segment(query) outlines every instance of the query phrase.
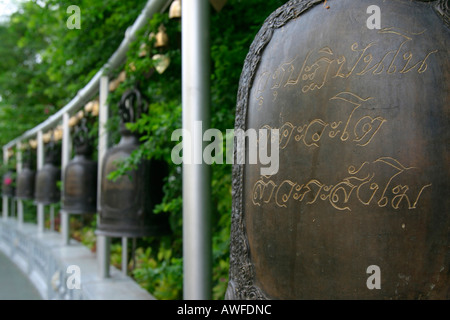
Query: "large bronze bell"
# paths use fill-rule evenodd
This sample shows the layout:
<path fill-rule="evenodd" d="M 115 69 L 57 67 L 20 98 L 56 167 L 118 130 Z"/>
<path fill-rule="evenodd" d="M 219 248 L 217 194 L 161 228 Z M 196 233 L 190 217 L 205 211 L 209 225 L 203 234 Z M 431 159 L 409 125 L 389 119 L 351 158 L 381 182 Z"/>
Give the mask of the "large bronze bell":
<path fill-rule="evenodd" d="M 73 141 L 75 148 L 75 156 L 67 165 L 65 170 L 63 196 L 62 197 L 62 209 L 67 212 L 75 214 L 96 213 L 97 189 L 97 163 L 88 158 L 92 152 L 92 147 L 88 135 L 88 130 L 86 126 L 86 120 L 84 117 L 75 130 Z"/>
<path fill-rule="evenodd" d="M 108 151 L 104 157 L 102 166 L 101 205 L 99 209 L 100 216 L 97 234 L 115 237 L 132 237 L 157 236 L 166 233 L 169 228 L 166 214 L 153 214 L 154 205 L 161 201 L 162 177 L 164 173 L 164 168 L 156 166 L 156 162 L 145 160 L 141 161 L 135 169 L 128 172 L 114 181 L 108 179 L 108 175 L 117 169 L 116 163 L 129 157 L 132 152 L 138 148 L 139 144 L 138 136 L 130 132 L 124 125 L 128 122 L 135 122 L 144 108 L 140 92 L 135 89 L 125 92 L 121 100 L 119 107 L 121 119 L 121 138 L 119 143 Z"/>
<path fill-rule="evenodd" d="M 23 200 L 30 200 L 34 198 L 35 179 L 36 175 L 35 171 L 31 169 L 31 157 L 24 161 L 22 170 L 17 178 L 16 198 Z"/>
<path fill-rule="evenodd" d="M 58 183 L 61 179 L 61 171 L 59 167 L 57 167 L 58 153 L 55 147 L 53 138 L 47 145 L 46 150 L 44 166 L 37 173 L 35 183 L 35 203 L 40 204 L 47 205 L 59 202 L 61 194 Z"/>
<path fill-rule="evenodd" d="M 2 188 L 2 192 L 3 196 L 12 197 L 14 197 L 15 193 L 15 185 L 14 187 L 15 181 L 14 176 L 15 174 L 11 169 L 4 174 L 3 179 Z"/>
<path fill-rule="evenodd" d="M 230 280 L 226 295 L 231 299 L 450 299 L 450 118 L 450 62 L 449 55 L 450 33 L 450 7 L 447 0 L 426 1 L 410 0 L 345 0 L 333 1 L 304 0 L 289 2 L 268 17 L 251 46 L 242 72 L 238 96 L 235 128 L 245 130 L 278 130 L 278 171 L 268 175 L 260 171 L 269 165 L 237 164 L 233 167 L 233 205 L 230 247 Z"/>

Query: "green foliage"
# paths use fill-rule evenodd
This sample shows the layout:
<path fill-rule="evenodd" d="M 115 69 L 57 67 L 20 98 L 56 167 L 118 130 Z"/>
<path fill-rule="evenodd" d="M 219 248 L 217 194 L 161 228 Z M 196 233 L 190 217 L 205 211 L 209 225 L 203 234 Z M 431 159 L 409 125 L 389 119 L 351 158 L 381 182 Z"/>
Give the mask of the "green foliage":
<path fill-rule="evenodd" d="M 121 244 L 117 243 L 111 243 L 110 250 L 110 264 L 119 269 L 121 268 L 122 258 L 122 248 Z"/>
<path fill-rule="evenodd" d="M 96 251 L 96 238 L 95 231 L 97 223 L 97 216 L 96 214 L 94 215 L 90 215 L 88 221 L 86 221 L 81 229 L 80 239 L 82 244 L 87 247 L 92 251 Z"/>
<path fill-rule="evenodd" d="M 37 224 L 37 208 L 35 204 L 34 205 L 33 200 L 22 200 L 23 206 L 24 218 L 24 222 Z"/>
<path fill-rule="evenodd" d="M 182 296 L 182 269 L 183 271 L 182 259 L 173 256 L 173 250 L 163 243 L 155 256 L 150 247 L 146 249 L 140 248 L 136 250 L 136 267 L 133 272 L 133 277 L 145 288 L 156 297 L 163 300 L 169 300 L 180 299 Z"/>

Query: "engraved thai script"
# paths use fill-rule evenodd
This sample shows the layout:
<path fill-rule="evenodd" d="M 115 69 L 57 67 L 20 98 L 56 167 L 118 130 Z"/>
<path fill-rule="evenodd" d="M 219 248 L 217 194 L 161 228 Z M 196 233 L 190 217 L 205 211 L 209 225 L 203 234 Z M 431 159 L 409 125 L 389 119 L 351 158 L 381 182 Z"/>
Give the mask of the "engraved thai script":
<path fill-rule="evenodd" d="M 267 90 L 271 90 L 273 102 L 277 97 L 280 90 L 298 85 L 300 91 L 305 94 L 323 88 L 330 79 L 344 79 L 357 76 L 385 74 L 389 75 L 397 73 L 403 74 L 414 72 L 422 75 L 428 68 L 428 62 L 431 56 L 439 51 L 435 49 L 429 49 L 416 53 L 412 53 L 417 44 L 416 38 L 424 36 L 425 31 L 414 33 L 403 31 L 391 27 L 378 30 L 379 38 L 369 43 L 353 42 L 345 54 L 336 52 L 329 45 L 310 50 L 304 55 L 296 55 L 291 59 L 282 63 L 276 70 L 262 70 L 255 80 L 255 97 L 261 107 L 265 101 L 263 93 Z"/>
<path fill-rule="evenodd" d="M 327 202 L 335 209 L 341 211 L 347 210 L 351 211 L 353 207 L 357 205 L 387 207 L 395 209 L 406 208 L 411 210 L 417 208 L 421 197 L 427 188 L 431 187 L 431 182 L 420 185 L 409 185 L 406 181 L 416 181 L 418 168 L 412 167 L 406 167 L 397 160 L 390 157 L 381 157 L 372 162 L 366 161 L 358 166 L 349 166 L 345 177 L 334 184 L 329 184 L 314 178 L 303 182 L 298 182 L 287 179 L 280 182 L 273 181 L 273 177 L 263 176 L 253 185 L 252 194 L 252 204 L 258 206 L 273 204 L 280 208 L 287 208 L 298 202 L 302 202 L 308 205 L 312 205 L 321 201 Z"/>
<path fill-rule="evenodd" d="M 329 99 L 330 101 L 337 102 L 335 108 L 341 108 L 338 113 L 342 115 L 340 119 L 327 120 L 323 119 L 314 119 L 306 123 L 298 124 L 294 124 L 290 122 L 286 122 L 279 128 L 273 128 L 267 124 L 262 126 L 263 129 L 279 129 L 279 149 L 285 149 L 289 143 L 293 141 L 301 143 L 308 147 L 319 147 L 321 139 L 338 139 L 343 142 L 350 142 L 354 143 L 358 146 L 367 146 L 373 139 L 382 126 L 387 120 L 381 116 L 373 116 L 367 114 L 368 110 L 361 107 L 373 98 L 363 98 L 351 92 L 341 92 Z"/>

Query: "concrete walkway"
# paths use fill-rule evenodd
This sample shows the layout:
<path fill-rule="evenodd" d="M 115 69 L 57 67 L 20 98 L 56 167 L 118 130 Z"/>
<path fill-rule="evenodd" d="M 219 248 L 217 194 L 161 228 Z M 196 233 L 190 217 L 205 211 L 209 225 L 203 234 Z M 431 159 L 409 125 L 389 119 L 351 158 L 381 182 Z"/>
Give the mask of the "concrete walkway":
<path fill-rule="evenodd" d="M 5 256 L 0 250 L 0 300 L 42 300 L 38 292 L 32 284 L 19 268 L 16 267 L 14 263 L 9 260 L 7 256 Z"/>

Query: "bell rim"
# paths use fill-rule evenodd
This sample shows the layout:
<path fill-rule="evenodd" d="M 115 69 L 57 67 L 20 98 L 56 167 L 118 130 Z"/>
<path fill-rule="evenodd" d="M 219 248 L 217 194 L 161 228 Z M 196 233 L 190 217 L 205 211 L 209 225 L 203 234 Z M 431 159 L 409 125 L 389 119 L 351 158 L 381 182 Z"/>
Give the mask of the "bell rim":
<path fill-rule="evenodd" d="M 93 210 L 84 210 L 73 208 L 61 206 L 61 210 L 65 212 L 65 213 L 78 215 L 91 214 L 95 214 L 97 213 L 97 209 L 95 208 L 90 208 Z"/>
<path fill-rule="evenodd" d="M 26 196 L 20 195 L 16 195 L 14 198 L 17 200 L 34 200 L 34 197 L 32 196 Z"/>
<path fill-rule="evenodd" d="M 55 201 L 49 200 L 42 201 L 34 199 L 33 204 L 36 205 L 50 205 L 55 204 L 59 202 L 59 200 Z"/>
<path fill-rule="evenodd" d="M 154 230 L 146 231 L 142 231 L 142 230 L 135 232 L 127 232 L 115 231 L 103 230 L 99 228 L 97 228 L 95 232 L 96 237 L 97 236 L 104 236 L 122 238 L 122 237 L 131 238 L 151 237 L 155 237 L 162 236 L 169 234 L 169 231 L 163 230 L 159 231 L 159 230 L 155 232 Z"/>

